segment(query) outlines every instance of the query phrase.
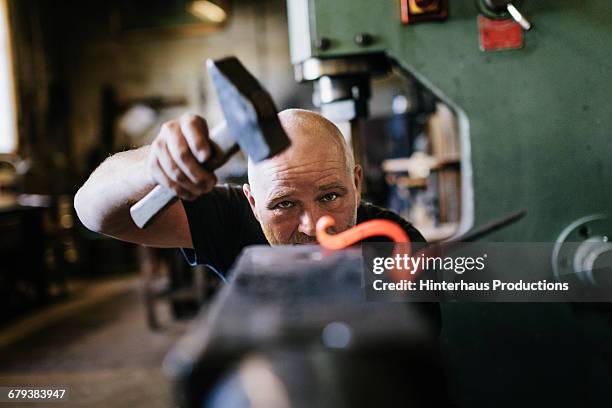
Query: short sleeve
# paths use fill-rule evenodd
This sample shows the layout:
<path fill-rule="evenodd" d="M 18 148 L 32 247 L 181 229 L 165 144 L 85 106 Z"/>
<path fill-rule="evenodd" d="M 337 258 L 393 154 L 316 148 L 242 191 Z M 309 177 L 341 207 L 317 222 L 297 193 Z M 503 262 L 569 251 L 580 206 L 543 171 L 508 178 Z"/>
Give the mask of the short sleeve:
<path fill-rule="evenodd" d="M 237 256 L 244 246 L 259 243 L 260 237 L 257 232 L 262 230 L 253 215 L 247 200 L 239 186 L 225 184 L 214 187 L 210 193 L 201 196 L 193 201 L 182 201 L 187 216 L 194 249 L 182 249 L 190 265 L 203 264 L 211 265 L 224 274 L 229 270 Z"/>
<path fill-rule="evenodd" d="M 358 209 L 358 223 L 373 219 L 386 219 L 394 222 L 400 225 L 407 234 L 411 242 L 427 243 L 426 239 L 423 236 L 412 224 L 393 212 L 383 208 L 364 202 L 362 202 Z M 366 241 L 380 241 L 383 239 L 376 238 L 369 239 Z"/>

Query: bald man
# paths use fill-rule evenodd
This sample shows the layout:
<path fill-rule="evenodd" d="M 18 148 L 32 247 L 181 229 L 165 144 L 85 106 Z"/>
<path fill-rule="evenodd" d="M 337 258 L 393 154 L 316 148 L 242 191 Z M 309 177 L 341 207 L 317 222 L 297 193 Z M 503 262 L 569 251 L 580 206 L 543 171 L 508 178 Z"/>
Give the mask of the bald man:
<path fill-rule="evenodd" d="M 279 119 L 292 143 L 283 153 L 260 163 L 248 163 L 248 183 L 243 186 L 216 185 L 216 176 L 200 166 L 210 154 L 207 122 L 199 116 L 187 115 L 164 124 L 158 136 L 150 146 L 116 154 L 105 161 L 96 169 L 75 196 L 75 209 L 86 228 L 123 240 L 156 247 L 182 248 L 192 263 L 209 264 L 223 273 L 227 272 L 243 247 L 250 245 L 268 243 L 272 245 L 316 243 L 315 224 L 322 215 L 330 215 L 335 219 L 337 233 L 368 219 L 381 218 L 393 220 L 403 227 L 414 242 L 424 242 L 422 235 L 406 221 L 394 213 L 361 201 L 362 168 L 356 164 L 340 132 L 334 124 L 314 112 L 293 109 L 280 112 Z M 150 226 L 143 230 L 137 228 L 130 218 L 129 208 L 153 188 L 157 183 L 175 191 L 180 199 L 161 213 Z"/>

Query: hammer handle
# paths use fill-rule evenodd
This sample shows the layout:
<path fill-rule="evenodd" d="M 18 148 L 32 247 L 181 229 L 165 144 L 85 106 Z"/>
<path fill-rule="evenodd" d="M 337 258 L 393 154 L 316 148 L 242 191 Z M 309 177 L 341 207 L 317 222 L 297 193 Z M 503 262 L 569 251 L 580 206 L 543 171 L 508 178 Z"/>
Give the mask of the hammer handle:
<path fill-rule="evenodd" d="M 130 214 L 135 224 L 140 228 L 144 228 L 165 208 L 173 203 L 177 198 L 175 192 L 160 185 L 158 185 L 130 208 Z M 207 170 L 212 172 L 223 165 L 240 149 L 236 142 L 224 150 L 216 143 L 211 141 L 211 156 L 202 166 Z M 225 126 L 213 129 L 212 133 L 212 137 L 219 136 L 221 132 L 225 132 Z"/>

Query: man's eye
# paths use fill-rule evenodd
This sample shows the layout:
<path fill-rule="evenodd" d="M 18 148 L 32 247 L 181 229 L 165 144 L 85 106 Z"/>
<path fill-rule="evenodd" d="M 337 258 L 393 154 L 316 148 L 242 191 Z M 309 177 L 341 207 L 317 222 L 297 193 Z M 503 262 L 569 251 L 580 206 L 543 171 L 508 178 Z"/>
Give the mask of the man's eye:
<path fill-rule="evenodd" d="M 279 203 L 273 208 L 283 209 L 287 209 L 293 207 L 293 202 L 289 201 L 283 201 Z"/>
<path fill-rule="evenodd" d="M 327 194 L 322 197 L 321 196 L 321 201 L 326 202 L 330 202 L 335 200 L 338 198 L 338 194 L 332 193 L 328 193 L 330 194 Z"/>

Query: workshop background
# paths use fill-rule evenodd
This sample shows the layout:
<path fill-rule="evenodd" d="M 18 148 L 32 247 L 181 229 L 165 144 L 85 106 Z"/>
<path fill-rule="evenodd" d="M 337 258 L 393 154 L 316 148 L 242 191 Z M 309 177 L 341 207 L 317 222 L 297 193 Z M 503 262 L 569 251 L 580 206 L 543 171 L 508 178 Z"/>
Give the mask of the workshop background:
<path fill-rule="evenodd" d="M 364 199 L 392 209 L 415 224 L 430 242 L 449 240 L 485 227 L 479 239 L 514 242 L 587 242 L 587 248 L 569 260 L 551 256 L 536 265 L 552 280 L 559 269 L 568 274 L 579 260 L 609 265 L 612 248 L 608 242 L 611 227 L 612 83 L 612 3 L 606 0 L 514 0 L 337 0 L 98 1 L 0 0 L 0 386 L 68 386 L 75 406 L 172 406 L 178 393 L 163 366 L 171 349 L 179 350 L 192 323 L 199 325 L 223 283 L 204 266 L 189 267 L 179 251 L 138 247 L 92 233 L 79 223 L 72 204 L 75 192 L 97 165 L 112 153 L 150 143 L 162 123 L 185 112 L 201 114 L 213 125 L 223 118 L 204 65 L 205 59 L 236 55 L 271 94 L 279 109 L 295 107 L 317 110 L 338 124 L 365 170 Z M 456 406 L 609 406 L 612 401 L 612 316 L 609 304 L 468 304 L 442 303 L 441 366 L 438 391 Z M 236 157 L 218 172 L 221 181 L 245 181 L 245 157 Z M 385 357 L 371 367 L 385 370 Z"/>
<path fill-rule="evenodd" d="M 177 251 L 153 251 L 115 241 L 87 231 L 77 220 L 72 204 L 74 194 L 95 167 L 110 154 L 152 141 L 161 123 L 187 111 L 203 115 L 213 124 L 223 120 L 203 64 L 205 60 L 235 54 L 260 79 L 280 106 L 309 105 L 310 89 L 295 83 L 289 55 L 285 1 L 252 1 L 234 2 L 225 17 L 213 15 L 214 22 L 187 9 L 199 2 L 169 1 L 28 1 L 2 1 L 2 58 L 10 58 L 14 67 L 0 65 L 14 82 L 16 129 L 6 129 L 9 117 L 2 112 L 1 192 L 0 341 L 0 382 L 1 386 L 70 385 L 73 401 L 81 406 L 171 406 L 170 389 L 160 370 L 163 357 L 184 331 L 187 318 L 197 311 L 198 297 L 193 289 L 191 271 Z"/>

